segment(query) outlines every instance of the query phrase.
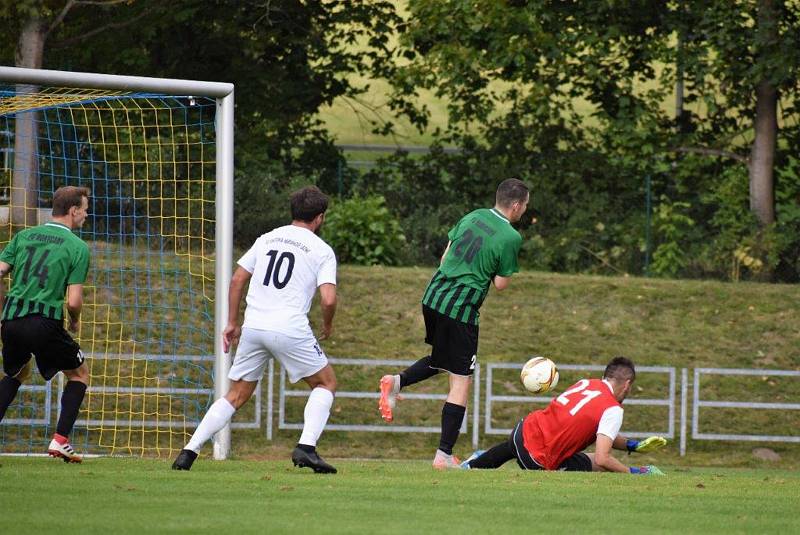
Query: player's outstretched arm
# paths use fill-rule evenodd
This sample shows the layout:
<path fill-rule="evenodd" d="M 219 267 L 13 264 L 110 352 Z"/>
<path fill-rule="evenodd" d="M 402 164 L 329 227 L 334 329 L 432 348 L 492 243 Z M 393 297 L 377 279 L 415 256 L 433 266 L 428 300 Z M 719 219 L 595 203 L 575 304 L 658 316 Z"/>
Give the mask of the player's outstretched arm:
<path fill-rule="evenodd" d="M 633 467 L 629 467 L 621 463 L 611 455 L 612 448 L 621 449 L 616 447 L 618 444 L 618 440 L 612 441 L 608 436 L 598 433 L 596 443 L 596 447 L 594 455 L 589 454 L 593 462 L 593 469 L 596 471 L 609 471 L 642 475 L 664 475 L 664 473 L 656 467 L 652 465 Z M 619 435 L 616 439 L 620 439 Z M 624 442 L 624 437 L 621 438 Z"/>
<path fill-rule="evenodd" d="M 611 453 L 614 442 L 611 438 L 599 432 L 596 437 L 595 453 L 593 459 L 593 468 L 596 471 L 608 471 L 622 473 L 629 473 L 629 468 L 616 459 Z"/>
<path fill-rule="evenodd" d="M 622 437 L 622 443 L 618 445 L 616 439 L 614 445 L 615 449 L 627 450 L 629 454 L 634 452 L 641 453 L 651 452 L 661 448 L 667 444 L 667 440 L 665 438 L 658 436 L 652 436 L 640 441 L 635 439 L 626 439 Z"/>

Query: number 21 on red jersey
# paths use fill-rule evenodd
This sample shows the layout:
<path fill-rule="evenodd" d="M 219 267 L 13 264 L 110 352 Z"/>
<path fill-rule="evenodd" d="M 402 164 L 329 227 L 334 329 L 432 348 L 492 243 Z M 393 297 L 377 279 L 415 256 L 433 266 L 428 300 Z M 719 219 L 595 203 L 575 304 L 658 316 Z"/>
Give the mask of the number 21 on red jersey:
<path fill-rule="evenodd" d="M 591 400 L 601 395 L 601 392 L 596 390 L 586 390 L 590 383 L 588 379 L 582 379 L 576 383 L 573 387 L 564 392 L 556 398 L 557 402 L 564 406 L 574 405 L 568 412 L 574 416 Z"/>

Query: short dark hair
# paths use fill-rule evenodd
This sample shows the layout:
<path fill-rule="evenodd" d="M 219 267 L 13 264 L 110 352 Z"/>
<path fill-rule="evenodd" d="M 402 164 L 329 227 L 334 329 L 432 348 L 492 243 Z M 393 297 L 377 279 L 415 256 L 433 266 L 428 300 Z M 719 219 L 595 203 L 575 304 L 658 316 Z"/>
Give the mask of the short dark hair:
<path fill-rule="evenodd" d="M 82 207 L 82 198 L 86 197 L 87 201 L 90 195 L 90 191 L 87 187 L 67 186 L 62 186 L 55 191 L 52 204 L 52 216 L 57 217 L 61 217 L 67 215 L 71 207 Z"/>
<path fill-rule="evenodd" d="M 510 178 L 501 182 L 496 191 L 496 204 L 502 207 L 509 207 L 516 202 L 524 202 L 529 194 L 529 189 L 525 183 L 518 179 L 514 178 Z"/>
<path fill-rule="evenodd" d="M 323 213 L 327 210 L 328 204 L 328 197 L 318 188 L 312 185 L 304 187 L 292 193 L 290 197 L 291 211 L 292 219 L 307 222 L 313 221 L 318 215 Z"/>
<path fill-rule="evenodd" d="M 611 360 L 605 369 L 603 377 L 605 379 L 616 379 L 622 381 L 629 380 L 634 381 L 636 374 L 634 364 L 630 359 L 619 355 Z"/>

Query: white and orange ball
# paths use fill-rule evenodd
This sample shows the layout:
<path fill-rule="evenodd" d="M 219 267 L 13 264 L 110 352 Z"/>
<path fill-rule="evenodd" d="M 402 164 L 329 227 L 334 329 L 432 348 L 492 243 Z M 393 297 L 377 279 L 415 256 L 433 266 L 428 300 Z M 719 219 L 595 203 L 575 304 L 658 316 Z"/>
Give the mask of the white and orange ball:
<path fill-rule="evenodd" d="M 529 392 L 537 394 L 547 392 L 557 385 L 559 378 L 559 372 L 554 362 L 547 358 L 539 356 L 536 356 L 527 361 L 523 367 L 520 375 L 522 384 Z"/>

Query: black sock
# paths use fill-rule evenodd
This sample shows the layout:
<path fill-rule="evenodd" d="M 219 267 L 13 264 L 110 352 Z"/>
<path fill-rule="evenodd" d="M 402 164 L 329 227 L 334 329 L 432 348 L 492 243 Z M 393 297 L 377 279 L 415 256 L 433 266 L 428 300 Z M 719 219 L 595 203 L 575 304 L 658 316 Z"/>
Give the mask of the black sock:
<path fill-rule="evenodd" d="M 431 368 L 430 366 L 431 356 L 426 356 L 416 362 L 400 373 L 400 388 L 420 382 L 429 378 L 439 373 L 439 369 Z"/>
<path fill-rule="evenodd" d="M 469 467 L 473 469 L 491 469 L 498 468 L 508 461 L 515 457 L 514 452 L 508 440 L 493 447 L 485 452 L 477 458 L 469 462 Z"/>
<path fill-rule="evenodd" d="M 452 454 L 452 450 L 458 438 L 463 419 L 465 414 L 466 407 L 447 402 L 443 406 L 442 412 L 441 429 L 441 435 L 439 449 L 446 454 Z"/>
<path fill-rule="evenodd" d="M 2 421 L 6 411 L 15 397 L 21 385 L 20 381 L 13 377 L 9 376 L 5 376 L 0 382 L 0 421 Z"/>
<path fill-rule="evenodd" d="M 69 436 L 79 412 L 80 406 L 83 400 L 87 385 L 78 381 L 68 381 L 62 394 L 61 401 L 61 414 L 58 420 L 56 428 L 56 432 L 65 437 Z"/>
<path fill-rule="evenodd" d="M 307 453 L 313 453 L 317 450 L 315 450 L 315 446 L 300 444 L 298 442 L 297 447 L 298 448 Z"/>

